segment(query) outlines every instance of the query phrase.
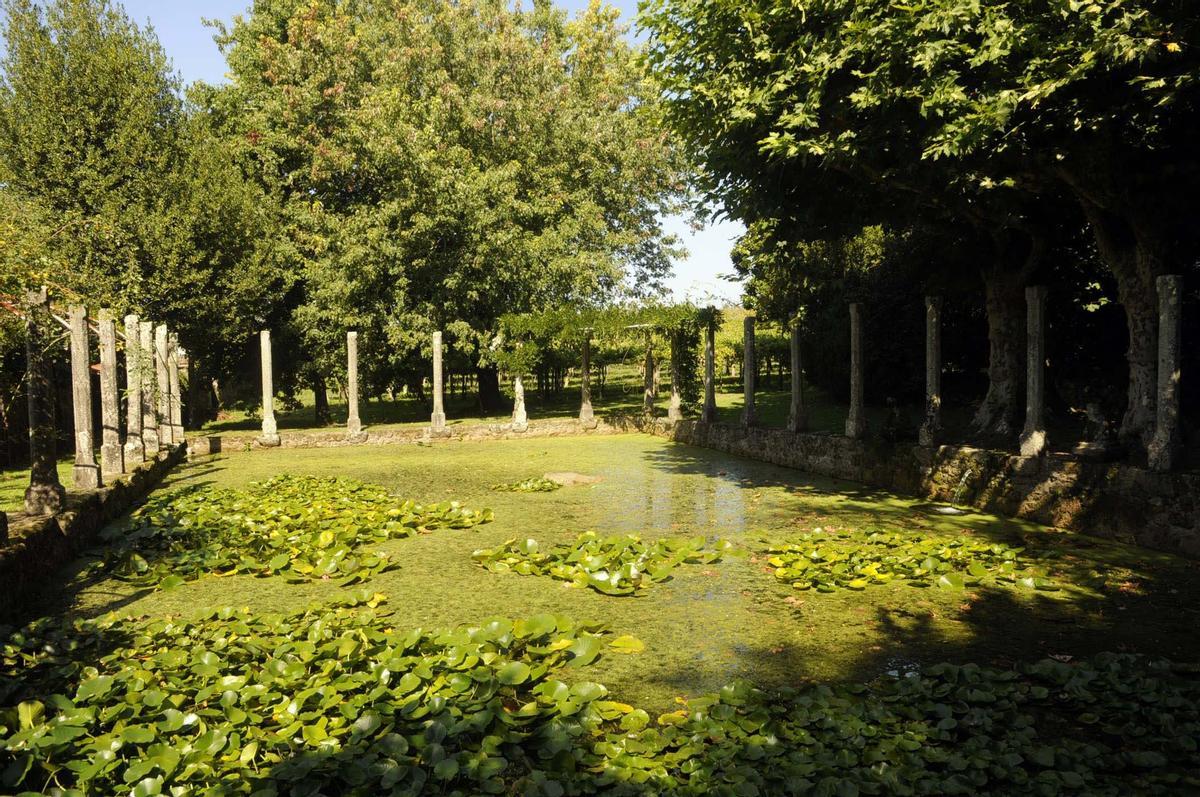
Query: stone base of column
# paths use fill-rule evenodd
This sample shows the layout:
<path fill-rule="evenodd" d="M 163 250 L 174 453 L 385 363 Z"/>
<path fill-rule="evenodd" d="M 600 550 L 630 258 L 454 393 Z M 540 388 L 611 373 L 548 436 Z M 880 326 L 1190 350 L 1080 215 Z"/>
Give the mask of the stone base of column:
<path fill-rule="evenodd" d="M 668 409 L 668 413 L 667 418 L 669 422 L 676 423 L 683 420 L 683 415 L 681 406 L 673 402 Z"/>
<path fill-rule="evenodd" d="M 446 437 L 450 435 L 449 431 L 446 427 L 446 417 L 445 413 L 433 413 L 431 416 L 431 425 L 429 429 L 429 435 L 432 437 Z"/>
<path fill-rule="evenodd" d="M 365 442 L 369 436 L 364 430 L 360 423 L 350 423 L 347 428 L 347 439 L 351 442 L 358 443 Z"/>
<path fill-rule="evenodd" d="M 1048 451 L 1048 438 L 1045 430 L 1031 430 L 1025 429 L 1021 434 L 1019 438 L 1020 454 L 1025 457 L 1036 457 L 1045 455 Z"/>
<path fill-rule="evenodd" d="M 741 418 L 741 425 L 747 428 L 752 427 L 757 425 L 758 421 L 756 412 L 752 410 L 748 411 L 743 411 Z"/>
<path fill-rule="evenodd" d="M 864 417 L 852 414 L 847 420 L 845 428 L 845 436 L 852 439 L 861 439 L 866 436 L 867 428 L 867 423 Z"/>
<path fill-rule="evenodd" d="M 135 441 L 128 441 L 124 446 L 124 462 L 125 468 L 131 470 L 135 465 L 145 461 L 145 450 L 140 440 Z"/>
<path fill-rule="evenodd" d="M 72 476 L 73 486 L 78 490 L 90 490 L 97 489 L 102 485 L 100 469 L 98 465 L 81 465 L 77 464 L 73 466 Z"/>
<path fill-rule="evenodd" d="M 1151 470 L 1164 473 L 1176 470 L 1180 464 L 1183 448 L 1179 441 L 1161 437 L 1156 435 L 1147 448 L 1148 458 L 1148 463 Z"/>
<path fill-rule="evenodd" d="M 25 512 L 31 515 L 44 515 L 55 514 L 63 510 L 66 504 L 66 491 L 62 484 L 55 483 L 53 484 L 31 484 L 27 489 L 24 495 L 24 506 Z"/>
<path fill-rule="evenodd" d="M 281 447 L 281 436 L 277 433 L 264 433 L 257 438 L 256 441 L 259 446 L 268 448 Z"/>
<path fill-rule="evenodd" d="M 595 429 L 598 423 L 595 417 L 593 408 L 591 404 L 587 403 L 582 406 L 580 412 L 578 420 L 582 428 L 587 429 Z"/>
<path fill-rule="evenodd" d="M 529 426 L 527 421 L 518 421 L 514 420 L 510 425 L 510 430 L 515 433 L 523 433 L 528 430 Z"/>
<path fill-rule="evenodd" d="M 105 482 L 119 477 L 125 471 L 124 458 L 124 451 L 121 445 L 113 443 L 101 446 L 101 472 Z"/>
<path fill-rule="evenodd" d="M 790 432 L 795 433 L 805 432 L 807 429 L 807 418 L 803 415 L 793 415 L 795 414 L 789 416 L 788 425 L 787 427 Z"/>

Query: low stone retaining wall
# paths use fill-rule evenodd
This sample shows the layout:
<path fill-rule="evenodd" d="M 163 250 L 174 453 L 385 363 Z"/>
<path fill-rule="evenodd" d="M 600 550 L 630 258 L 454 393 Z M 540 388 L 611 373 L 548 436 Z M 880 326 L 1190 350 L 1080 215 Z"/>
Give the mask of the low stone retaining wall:
<path fill-rule="evenodd" d="M 911 445 L 889 445 L 876 441 L 858 441 L 832 434 L 793 433 L 783 430 L 684 421 L 671 425 L 659 421 L 651 431 L 670 439 L 813 473 L 966 506 L 1060 528 L 1074 530 L 1200 559 L 1200 473 L 1160 474 L 1129 465 L 1081 461 L 1067 456 L 1028 457 L 961 446 L 944 446 L 934 449 Z"/>
<path fill-rule="evenodd" d="M 178 446 L 161 459 L 145 463 L 111 486 L 69 496 L 67 509 L 56 515 L 36 517 L 15 513 L 9 515 L 9 543 L 0 548 L 0 622 L 16 622 L 30 602 L 47 583 L 49 575 L 92 545 L 100 529 L 123 514 L 155 488 L 172 468 L 185 458 L 185 446 Z"/>
<path fill-rule="evenodd" d="M 585 427 L 575 418 L 530 420 L 526 430 L 521 432 L 513 431 L 510 423 L 478 424 L 453 424 L 448 426 L 444 435 L 433 438 L 428 427 L 374 430 L 367 428 L 359 436 L 349 436 L 345 429 L 339 428 L 309 432 L 290 432 L 284 429 L 279 432 L 281 448 L 320 448 L 356 445 L 381 445 L 441 441 L 464 441 L 566 436 L 583 434 L 600 435 L 640 431 L 641 421 L 631 417 L 619 416 L 603 420 L 597 418 L 595 427 Z M 260 444 L 258 435 L 244 434 L 200 436 L 189 441 L 191 456 L 272 448 Z"/>

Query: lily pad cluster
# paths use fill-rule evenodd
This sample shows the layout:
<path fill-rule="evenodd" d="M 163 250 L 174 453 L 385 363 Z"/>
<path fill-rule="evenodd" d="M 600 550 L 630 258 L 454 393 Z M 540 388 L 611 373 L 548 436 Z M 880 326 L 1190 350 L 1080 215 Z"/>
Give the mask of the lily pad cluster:
<path fill-rule="evenodd" d="M 436 632 L 393 629 L 376 611 L 384 596 L 365 592 L 338 606 L 316 607 L 289 616 L 253 615 L 248 610 L 220 609 L 196 619 L 45 621 L 11 636 L 4 644 L 0 682 L 0 758 L 8 762 L 0 773 L 0 789 L 6 793 L 59 789 L 91 794 L 314 793 L 367 794 L 452 790 L 449 784 L 471 784 L 470 793 L 497 793 L 572 741 L 582 727 L 598 727 L 633 710 L 608 701 L 603 686 L 581 682 L 568 685 L 550 674 L 591 663 L 604 652 L 630 652 L 638 648 L 631 638 L 611 640 L 598 627 L 547 614 L 519 620 L 494 619 L 478 627 Z"/>
<path fill-rule="evenodd" d="M 705 564 L 717 562 L 731 546 L 727 541 L 719 540 L 709 546 L 703 536 L 667 538 L 646 542 L 636 535 L 601 536 L 593 532 L 586 532 L 570 543 L 559 544 L 544 551 L 535 539 L 511 539 L 496 548 L 476 550 L 471 557 L 480 565 L 494 573 L 549 576 L 582 587 L 589 587 L 606 595 L 621 596 L 636 595 L 654 583 L 669 579 L 675 569 L 685 564 Z"/>
<path fill-rule="evenodd" d="M 803 536 L 800 542 L 769 547 L 766 552 L 767 562 L 774 570 L 774 576 L 800 590 L 813 589 L 822 592 L 832 592 L 839 588 L 857 590 L 898 580 L 921 586 L 934 586 L 957 591 L 986 580 L 1051 591 L 1059 588 L 1022 555 L 1026 549 L 964 536 L 951 539 L 926 537 L 913 534 L 875 532 L 867 536 L 814 532 Z"/>
<path fill-rule="evenodd" d="M 518 482 L 492 485 L 491 490 L 501 492 L 551 492 L 562 488 L 562 484 L 553 480 L 542 477 L 534 477 Z"/>
<path fill-rule="evenodd" d="M 493 520 L 492 510 L 473 511 L 451 501 L 424 505 L 394 497 L 384 487 L 348 479 L 284 475 L 237 490 L 184 489 L 155 499 L 132 515 L 130 521 L 107 532 L 106 565 L 122 577 L 138 583 L 171 588 L 207 574 L 283 575 L 294 581 L 330 578 L 346 585 L 363 581 L 394 566 L 384 553 L 361 550 L 363 546 L 434 529 L 472 527 Z"/>
<path fill-rule="evenodd" d="M 5 639 L 0 654 L 0 789 L 7 793 L 120 794 L 342 794 L 683 795 L 884 794 L 902 795 L 1191 793 L 1200 788 L 1200 682 L 1195 669 L 1131 655 L 1106 655 L 1073 664 L 1047 661 L 1011 671 L 948 665 L 878 682 L 769 692 L 742 681 L 659 714 L 612 700 L 604 686 L 584 680 L 581 668 L 603 653 L 637 650 L 636 640 L 609 640 L 600 629 L 550 614 L 447 631 L 394 629 L 379 609 L 383 597 L 364 592 L 344 604 L 275 617 L 224 608 L 196 619 L 43 621 Z"/>

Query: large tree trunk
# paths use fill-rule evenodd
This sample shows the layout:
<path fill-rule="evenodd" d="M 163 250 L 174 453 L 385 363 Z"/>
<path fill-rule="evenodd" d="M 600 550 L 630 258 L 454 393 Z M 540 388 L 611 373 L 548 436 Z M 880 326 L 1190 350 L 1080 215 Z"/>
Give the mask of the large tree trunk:
<path fill-rule="evenodd" d="M 1157 400 L 1156 391 L 1158 324 L 1156 279 L 1163 271 L 1161 254 L 1166 248 L 1165 239 L 1153 230 L 1153 224 L 1121 218 L 1085 200 L 1083 204 L 1101 256 L 1114 276 L 1118 291 L 1118 298 L 1125 312 L 1129 337 L 1126 357 L 1129 369 L 1126 406 L 1119 433 L 1120 440 L 1131 452 L 1144 451 L 1154 433 Z"/>
<path fill-rule="evenodd" d="M 1015 439 L 1021 424 L 1022 398 L 1024 386 L 1024 277 L 1020 274 L 998 269 L 984 272 L 989 345 L 988 376 L 988 388 L 985 397 L 977 408 L 972 424 L 973 432 L 982 436 Z"/>
<path fill-rule="evenodd" d="M 988 390 L 973 419 L 972 429 L 975 434 L 1005 443 L 1013 443 L 1021 427 L 1024 407 L 1026 313 L 1024 289 L 1044 255 L 1045 241 L 1016 230 L 1002 230 L 994 236 L 992 258 L 989 266 L 983 269 L 989 337 Z"/>
<path fill-rule="evenodd" d="M 314 394 L 314 404 L 315 422 L 318 427 L 332 424 L 332 417 L 329 404 L 327 387 L 323 376 L 319 375 L 314 375 L 312 382 L 312 387 Z"/>
<path fill-rule="evenodd" d="M 480 410 L 484 415 L 503 410 L 503 397 L 500 390 L 499 373 L 495 366 L 476 369 L 478 384 L 478 401 Z"/>

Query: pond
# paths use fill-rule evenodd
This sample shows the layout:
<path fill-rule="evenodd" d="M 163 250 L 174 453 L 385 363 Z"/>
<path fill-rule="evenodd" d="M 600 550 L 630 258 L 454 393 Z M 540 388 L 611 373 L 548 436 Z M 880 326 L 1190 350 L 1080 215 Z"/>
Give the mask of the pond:
<path fill-rule="evenodd" d="M 601 657 L 585 676 L 607 686 L 616 699 L 663 712 L 681 697 L 707 694 L 740 677 L 769 687 L 865 680 L 935 662 L 973 662 L 1003 666 L 1053 656 L 1067 662 L 1101 651 L 1143 652 L 1195 660 L 1200 586 L 1195 562 L 976 512 L 951 512 L 924 502 L 641 435 L 399 446 L 374 446 L 233 453 L 186 465 L 163 488 L 237 488 L 281 474 L 348 477 L 385 486 L 397 495 L 423 502 L 457 500 L 469 507 L 494 509 L 495 522 L 459 530 L 444 529 L 367 547 L 387 551 L 399 566 L 370 580 L 369 587 L 386 595 L 394 627 L 445 628 L 550 613 L 605 623 L 616 635 L 634 635 L 646 645 L 641 655 Z M 799 589 L 775 576 L 768 550 L 814 534 L 847 546 L 878 531 L 905 539 L 961 539 L 1027 546 L 1046 556 L 1044 590 L 986 580 L 947 590 L 899 579 L 858 589 Z M 646 541 L 692 535 L 731 541 L 733 549 L 717 563 L 684 565 L 635 597 L 613 597 L 546 577 L 490 573 L 471 560 L 474 551 L 532 537 L 544 548 L 587 532 L 640 535 Z M 201 607 L 230 605 L 260 611 L 296 611 L 311 601 L 330 601 L 348 591 L 332 580 L 296 584 L 279 577 L 207 576 L 170 591 L 147 591 L 113 579 L 88 579 L 82 562 L 64 575 L 40 612 L 94 615 L 110 610 L 154 617 L 195 614 Z M 543 493 L 495 492 L 490 487 L 548 473 L 574 472 L 600 480 Z"/>

